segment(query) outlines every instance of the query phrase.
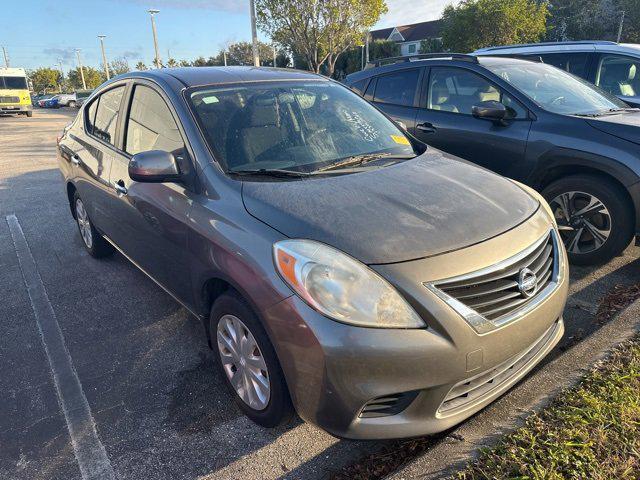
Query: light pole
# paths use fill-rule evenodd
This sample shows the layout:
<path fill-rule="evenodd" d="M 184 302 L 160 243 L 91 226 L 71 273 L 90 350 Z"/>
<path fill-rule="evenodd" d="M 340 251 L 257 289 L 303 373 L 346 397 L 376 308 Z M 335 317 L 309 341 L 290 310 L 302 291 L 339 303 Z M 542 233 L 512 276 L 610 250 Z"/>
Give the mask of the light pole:
<path fill-rule="evenodd" d="M 3 45 L 2 48 L 5 64 L 6 68 L 9 68 L 9 61 L 7 52 L 5 47 Z"/>
<path fill-rule="evenodd" d="M 75 49 L 79 66 L 83 88 L 85 90 L 87 89 L 84 75 L 83 68 L 80 57 L 80 49 Z"/>
<path fill-rule="evenodd" d="M 153 37 L 155 53 L 155 60 L 156 68 L 161 68 L 161 64 L 158 46 L 157 37 L 157 33 L 154 18 L 155 14 L 159 13 L 159 10 L 155 9 L 148 10 L 151 17 L 151 21 Z"/>
<path fill-rule="evenodd" d="M 110 74 L 105 52 L 104 43 L 104 39 L 107 36 L 103 35 L 98 35 L 99 40 L 100 38 L 102 56 L 103 60 L 104 69 L 105 71 L 107 81 L 108 80 L 110 79 Z"/>
<path fill-rule="evenodd" d="M 64 82 L 64 75 L 62 67 L 62 59 L 60 58 L 58 58 L 57 64 L 59 68 L 61 77 L 61 81 L 59 85 L 59 90 L 61 94 L 62 91 L 62 85 Z"/>
<path fill-rule="evenodd" d="M 251 19 L 252 41 L 252 50 L 253 56 L 254 66 L 259 67 L 260 65 L 258 46 L 257 32 L 256 23 L 255 0 L 250 0 L 250 13 Z"/>
<path fill-rule="evenodd" d="M 620 25 L 619 23 L 619 28 L 617 36 L 617 42 L 618 44 L 621 40 L 621 36 L 622 36 L 624 22 L 625 16 L 625 12 L 623 9 L 621 16 Z"/>

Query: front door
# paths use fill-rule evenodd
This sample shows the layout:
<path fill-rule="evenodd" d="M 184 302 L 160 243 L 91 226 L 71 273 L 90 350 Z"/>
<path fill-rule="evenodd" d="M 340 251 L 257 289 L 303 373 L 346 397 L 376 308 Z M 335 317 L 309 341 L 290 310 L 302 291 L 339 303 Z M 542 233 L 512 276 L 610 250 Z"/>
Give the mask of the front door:
<path fill-rule="evenodd" d="M 527 109 L 505 92 L 484 77 L 472 71 L 457 67 L 431 67 L 429 76 L 426 103 L 417 113 L 415 129 L 416 136 L 426 143 L 444 151 L 471 161 L 507 176 L 518 168 L 517 163 L 523 161 L 531 123 Z M 485 119 L 476 118 L 472 114 L 472 107 L 480 102 L 491 100 L 499 101 L 513 110 L 515 118 L 504 124 L 497 124 Z"/>
<path fill-rule="evenodd" d="M 161 95 L 153 87 L 137 83 L 132 90 L 129 113 L 124 125 L 123 151 L 114 160 L 110 174 L 110 182 L 112 194 L 112 239 L 129 258 L 180 301 L 188 306 L 194 304 L 191 294 L 189 264 L 187 260 L 187 250 L 188 214 L 192 203 L 190 190 L 182 183 L 147 183 L 135 182 L 129 177 L 128 168 L 130 157 L 136 153 L 153 150 L 160 150 L 174 153 L 183 172 L 189 160 L 185 145 L 171 111 Z"/>
<path fill-rule="evenodd" d="M 633 107 L 640 107 L 640 58 L 635 58 L 630 56 L 614 54 L 600 54 L 596 63 L 595 78 L 595 84 L 607 92 L 618 97 Z"/>

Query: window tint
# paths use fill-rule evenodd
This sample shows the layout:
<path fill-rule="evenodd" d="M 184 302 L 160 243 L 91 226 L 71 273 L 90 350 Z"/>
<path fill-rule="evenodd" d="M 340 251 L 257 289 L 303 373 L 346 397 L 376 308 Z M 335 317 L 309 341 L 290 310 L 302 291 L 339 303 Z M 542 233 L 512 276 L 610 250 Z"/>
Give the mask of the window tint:
<path fill-rule="evenodd" d="M 596 84 L 606 91 L 614 95 L 627 97 L 640 96 L 640 61 L 629 57 L 617 55 L 604 55 L 600 60 L 596 77 Z"/>
<path fill-rule="evenodd" d="M 419 77 L 419 69 L 411 69 L 409 70 L 404 70 L 378 77 L 374 100 L 378 102 L 407 106 L 413 105 Z"/>
<path fill-rule="evenodd" d="M 159 150 L 176 153 L 185 147 L 176 124 L 167 105 L 159 94 L 149 87 L 137 85 L 134 90 L 129 117 L 127 122 L 126 145 L 125 150 L 132 155 L 141 152 L 153 150 Z"/>
<path fill-rule="evenodd" d="M 107 91 L 100 96 L 97 109 L 94 126 L 92 133 L 99 138 L 108 143 L 114 144 L 115 138 L 116 126 L 121 102 L 125 87 L 121 86 Z"/>
<path fill-rule="evenodd" d="M 368 85 L 364 95 L 364 98 L 370 101 L 371 100 L 373 99 L 373 95 L 375 90 L 376 80 L 376 78 L 372 78 Z"/>
<path fill-rule="evenodd" d="M 10 76 L 6 76 L 4 77 L 0 77 L 0 89 L 22 89 L 20 90 L 28 89 L 26 77 Z"/>
<path fill-rule="evenodd" d="M 359 95 L 363 95 L 367 80 L 368 79 L 364 79 L 359 81 L 352 84 L 350 88 L 355 92 L 359 94 Z"/>
<path fill-rule="evenodd" d="M 89 134 L 93 134 L 96 112 L 98 104 L 98 99 L 97 99 L 91 103 L 86 110 L 85 116 L 86 116 L 85 120 L 86 124 L 86 129 Z"/>
<path fill-rule="evenodd" d="M 434 110 L 446 111 L 455 113 L 472 114 L 472 107 L 483 101 L 497 101 L 512 109 L 516 119 L 526 117 L 526 110 L 517 101 L 484 78 L 470 71 L 452 68 L 434 68 L 431 73 L 429 84 L 429 91 L 427 108 Z"/>
<path fill-rule="evenodd" d="M 545 64 L 549 64 L 573 74 L 584 78 L 586 76 L 587 72 L 588 53 L 584 52 L 585 53 L 564 53 L 542 54 L 540 56 Z"/>

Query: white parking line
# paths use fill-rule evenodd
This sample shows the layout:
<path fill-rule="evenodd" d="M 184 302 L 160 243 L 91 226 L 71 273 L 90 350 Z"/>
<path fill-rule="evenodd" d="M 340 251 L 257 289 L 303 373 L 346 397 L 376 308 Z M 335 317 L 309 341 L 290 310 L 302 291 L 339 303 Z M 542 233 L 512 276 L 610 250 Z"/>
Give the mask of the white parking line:
<path fill-rule="evenodd" d="M 115 475 L 105 449 L 98 436 L 95 423 L 57 320 L 30 249 L 16 215 L 7 215 L 6 220 L 10 230 L 25 285 L 27 289 L 43 345 L 51 368 L 60 406 L 64 414 L 74 451 L 83 480 L 115 480 Z"/>

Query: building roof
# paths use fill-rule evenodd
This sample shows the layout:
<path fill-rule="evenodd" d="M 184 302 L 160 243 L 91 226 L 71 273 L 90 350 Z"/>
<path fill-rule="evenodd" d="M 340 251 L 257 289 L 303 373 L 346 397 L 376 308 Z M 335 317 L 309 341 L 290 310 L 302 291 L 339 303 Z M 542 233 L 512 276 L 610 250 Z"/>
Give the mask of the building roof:
<path fill-rule="evenodd" d="M 441 37 L 441 20 L 436 20 L 394 27 L 371 31 L 370 33 L 373 40 L 387 40 L 394 30 L 395 30 L 401 35 L 405 42 L 414 41 L 419 41 L 424 39 L 437 38 Z"/>

